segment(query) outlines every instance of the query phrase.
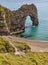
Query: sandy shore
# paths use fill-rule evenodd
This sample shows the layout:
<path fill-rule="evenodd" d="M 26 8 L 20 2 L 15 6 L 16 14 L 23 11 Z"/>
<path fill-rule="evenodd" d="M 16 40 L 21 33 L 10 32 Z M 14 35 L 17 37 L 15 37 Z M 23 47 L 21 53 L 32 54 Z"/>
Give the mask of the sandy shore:
<path fill-rule="evenodd" d="M 32 52 L 48 52 L 48 41 L 42 41 L 34 40 L 30 40 L 26 39 L 13 36 L 4 36 L 2 37 L 7 38 L 11 41 L 14 41 L 15 40 L 19 42 L 23 42 L 30 46 Z"/>

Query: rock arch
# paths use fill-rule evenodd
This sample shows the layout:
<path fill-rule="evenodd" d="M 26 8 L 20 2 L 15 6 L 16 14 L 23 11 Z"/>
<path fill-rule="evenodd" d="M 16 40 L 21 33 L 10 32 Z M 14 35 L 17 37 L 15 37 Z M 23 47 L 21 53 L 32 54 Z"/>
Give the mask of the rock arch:
<path fill-rule="evenodd" d="M 37 9 L 36 6 L 34 4 L 28 5 L 28 4 L 24 5 L 16 11 L 13 11 L 15 18 L 14 20 L 16 20 L 13 22 L 13 20 L 12 21 L 14 27 L 14 29 L 11 29 L 12 32 L 14 30 L 15 31 L 21 30 L 24 31 L 25 30 L 25 21 L 27 16 L 30 16 L 31 20 L 32 20 L 32 26 L 38 26 L 38 23 L 40 23 L 38 22 L 38 13 L 37 13 Z M 17 21 L 15 22 L 15 21 Z M 13 18 L 12 18 L 13 19 Z M 11 27 L 12 27 L 12 26 Z"/>
<path fill-rule="evenodd" d="M 3 29 L 4 33 L 5 31 L 5 35 L 6 33 L 11 34 L 9 33 L 13 34 L 23 32 L 25 29 L 25 21 L 27 16 L 31 16 L 30 17 L 32 21 L 32 23 L 33 25 L 31 26 L 38 26 L 39 22 L 38 21 L 38 14 L 36 6 L 33 4 L 30 5 L 26 4 L 24 5 L 23 5 L 17 10 L 12 11 L 0 5 L 0 24 L 1 22 L 0 26 L 2 24 L 3 25 L 4 22 L 6 26 L 3 26 L 3 28 L 0 27 L 1 31 L 0 29 L 0 33 Z M 5 19 L 3 16 L 2 12 L 6 12 L 4 13 Z M 1 16 L 2 14 L 2 18 Z M 5 29 L 6 27 L 6 31 Z M 2 19 L 4 20 L 1 20 Z M 1 34 L 2 34 L 3 33 L 1 33 Z M 3 22 L 3 23 L 2 23 L 2 22 Z"/>

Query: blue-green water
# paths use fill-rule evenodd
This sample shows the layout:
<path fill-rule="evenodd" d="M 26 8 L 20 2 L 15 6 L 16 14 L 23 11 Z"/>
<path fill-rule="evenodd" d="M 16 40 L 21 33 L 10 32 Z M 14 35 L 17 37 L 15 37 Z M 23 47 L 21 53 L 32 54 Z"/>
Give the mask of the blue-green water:
<path fill-rule="evenodd" d="M 38 9 L 38 15 L 39 23 L 38 27 L 33 27 L 31 26 L 32 24 L 32 20 L 31 22 L 29 15 L 27 18 L 25 24 L 25 26 L 30 26 L 28 28 L 25 28 L 25 32 L 24 32 L 18 35 L 31 35 L 25 38 L 28 38 L 26 39 L 39 40 L 47 40 L 48 42 L 48 10 L 46 6 L 45 8 L 43 7 L 39 8 Z"/>

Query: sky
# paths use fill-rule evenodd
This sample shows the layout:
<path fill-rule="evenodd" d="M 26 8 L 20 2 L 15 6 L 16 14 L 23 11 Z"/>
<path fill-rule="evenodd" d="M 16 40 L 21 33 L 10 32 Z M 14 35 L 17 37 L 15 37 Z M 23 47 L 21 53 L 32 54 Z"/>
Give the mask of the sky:
<path fill-rule="evenodd" d="M 29 4 L 36 3 L 34 4 L 38 6 L 36 7 L 43 7 L 48 6 L 48 0 L 0 0 L 0 4 L 12 10 L 13 10 L 17 9 L 21 7 L 21 5 L 26 4 L 26 3 Z"/>
<path fill-rule="evenodd" d="M 48 0 L 0 0 L 2 2 L 47 2 Z"/>
<path fill-rule="evenodd" d="M 34 3 L 36 6 L 38 11 L 38 15 L 39 19 L 45 18 L 44 19 L 48 20 L 48 12 L 47 14 L 48 10 L 48 0 L 0 0 L 0 4 L 3 6 L 8 8 L 13 11 L 13 10 L 17 10 L 19 8 L 24 4 L 30 4 Z"/>

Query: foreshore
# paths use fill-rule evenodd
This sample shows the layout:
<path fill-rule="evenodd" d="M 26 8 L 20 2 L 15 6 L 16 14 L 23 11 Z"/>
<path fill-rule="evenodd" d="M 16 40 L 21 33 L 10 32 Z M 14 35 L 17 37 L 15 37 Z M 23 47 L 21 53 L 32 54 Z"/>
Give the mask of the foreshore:
<path fill-rule="evenodd" d="M 35 40 L 30 40 L 23 38 L 21 38 L 13 36 L 1 36 L 11 41 L 17 40 L 16 41 L 25 43 L 30 46 L 32 52 L 48 52 L 48 41 Z"/>

